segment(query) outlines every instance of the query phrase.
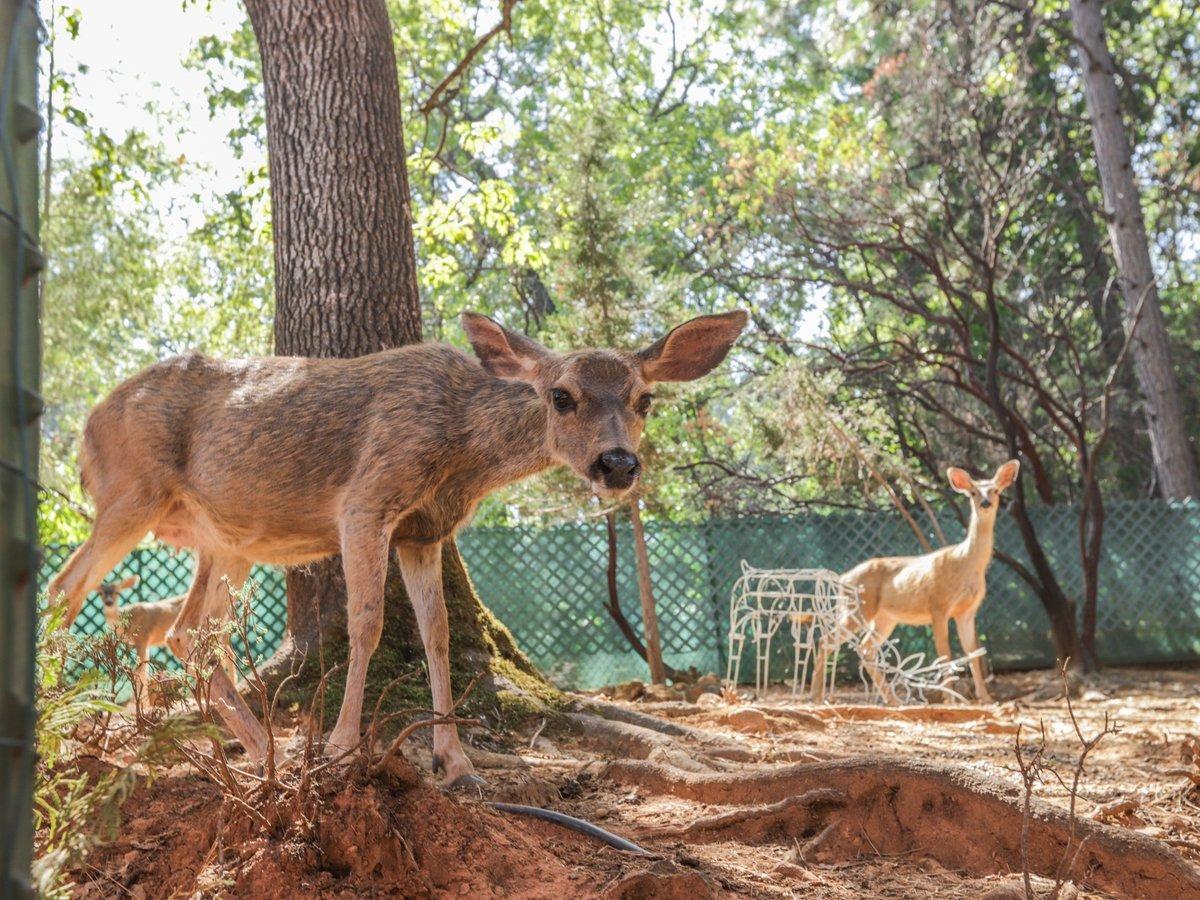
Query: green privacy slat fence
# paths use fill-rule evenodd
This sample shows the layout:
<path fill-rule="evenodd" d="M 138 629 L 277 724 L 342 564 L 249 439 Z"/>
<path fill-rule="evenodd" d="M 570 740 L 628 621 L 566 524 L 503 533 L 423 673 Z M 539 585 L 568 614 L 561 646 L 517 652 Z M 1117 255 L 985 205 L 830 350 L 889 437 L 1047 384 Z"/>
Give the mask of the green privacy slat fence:
<path fill-rule="evenodd" d="M 825 567 L 842 572 L 866 557 L 920 552 L 914 536 L 897 514 L 883 512 L 719 519 L 697 524 L 647 523 L 647 538 L 665 656 L 674 667 L 724 672 L 729 595 L 742 559 L 761 567 Z M 520 528 L 469 528 L 460 536 L 460 546 L 483 600 L 511 630 L 530 657 L 561 686 L 588 688 L 645 675 L 645 665 L 631 650 L 607 613 L 607 538 L 602 519 L 578 524 Z M 1160 663 L 1200 660 L 1200 505 L 1146 500 L 1108 504 L 1098 612 L 1098 655 L 1107 663 Z M 979 630 L 996 668 L 1041 667 L 1054 662 L 1048 623 L 1036 595 L 1011 569 L 997 561 L 988 572 L 988 597 L 979 615 Z M 1077 548 L 1077 509 L 1060 506 L 1032 509 L 1034 523 L 1049 559 L 1068 593 L 1077 596 L 1083 587 Z M 161 549 L 140 549 L 127 558 L 117 574 L 140 574 L 141 582 L 132 595 L 139 600 L 156 599 L 184 591 L 190 578 L 191 558 Z M 279 644 L 286 626 L 286 602 L 282 576 L 277 570 L 257 568 L 256 612 L 262 635 L 254 652 L 267 655 Z M 618 533 L 618 591 L 628 618 L 640 632 L 640 611 L 630 528 L 623 522 Z M 997 524 L 996 547 L 1024 563 L 1028 562 L 1013 522 L 1002 514 Z M 928 629 L 901 628 L 897 634 L 907 650 L 933 651 Z M 92 598 L 75 626 L 86 634 L 104 626 L 100 603 Z M 947 511 L 941 522 L 949 540 L 961 540 L 964 527 Z M 45 579 L 56 569 L 65 552 L 50 547 Z M 782 659 L 790 654 L 782 637 L 777 648 Z"/>

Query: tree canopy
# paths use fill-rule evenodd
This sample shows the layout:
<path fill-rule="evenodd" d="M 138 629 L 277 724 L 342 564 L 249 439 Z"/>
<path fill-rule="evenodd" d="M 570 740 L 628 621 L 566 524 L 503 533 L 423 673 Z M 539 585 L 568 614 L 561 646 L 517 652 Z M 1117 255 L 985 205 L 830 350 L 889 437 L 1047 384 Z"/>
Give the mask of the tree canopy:
<path fill-rule="evenodd" d="M 670 518 L 950 501 L 942 472 L 952 463 L 983 471 L 1014 454 L 1027 462 L 1023 504 L 1080 504 L 1081 553 L 1102 534 L 1103 500 L 1160 494 L 1148 440 L 1145 400 L 1127 362 L 1130 318 L 1122 305 L 1067 0 L 920 0 L 916 2 L 562 2 L 486 4 L 441 0 L 389 5 L 400 75 L 426 338 L 462 343 L 457 314 L 476 308 L 553 346 L 644 344 L 689 315 L 743 306 L 755 324 L 721 377 L 666 392 L 647 431 L 649 513 Z M 147 108 L 142 128 L 118 133 L 82 106 L 74 90 L 89 61 L 71 58 L 72 35 L 88 28 L 88 15 L 56 4 L 50 17 L 60 66 L 50 83 L 57 130 L 73 130 L 72 151 L 51 161 L 46 200 L 47 483 L 79 502 L 72 458 L 86 407 L 142 364 L 189 347 L 230 355 L 270 351 L 272 272 L 261 71 L 249 22 L 212 34 L 204 4 L 189 7 L 193 51 L 178 63 L 203 74 L 203 92 L 178 109 Z M 1109 0 L 1103 10 L 1188 434 L 1200 425 L 1200 222 L 1200 9 L 1184 0 Z M 234 189 L 212 193 L 204 165 L 164 151 L 163 138 L 187 115 L 219 117 L 241 171 Z M 583 487 L 553 473 L 488 500 L 478 519 L 496 524 L 581 514 Z M 69 539 L 77 526 L 63 504 L 44 505 L 46 535 Z M 1044 573 L 1025 571 L 1042 591 L 1055 591 Z"/>

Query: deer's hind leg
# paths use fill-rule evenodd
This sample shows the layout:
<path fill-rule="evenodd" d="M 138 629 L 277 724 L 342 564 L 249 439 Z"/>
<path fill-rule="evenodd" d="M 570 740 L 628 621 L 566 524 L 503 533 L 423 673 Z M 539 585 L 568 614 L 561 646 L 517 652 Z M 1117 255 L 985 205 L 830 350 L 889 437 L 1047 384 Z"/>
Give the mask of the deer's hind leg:
<path fill-rule="evenodd" d="M 345 690 L 337 722 L 327 744 L 327 753 L 339 754 L 351 749 L 359 743 L 363 696 L 369 664 L 382 634 L 384 593 L 390 532 L 377 517 L 365 516 L 358 520 L 345 521 L 341 530 L 341 545 L 347 595 L 347 624 L 349 643 L 349 657 Z"/>
<path fill-rule="evenodd" d="M 135 671 L 135 682 L 140 695 L 145 699 L 149 681 L 149 650 L 147 642 L 140 638 L 135 647 L 138 661 Z"/>
<path fill-rule="evenodd" d="M 414 609 L 426 653 L 429 679 L 434 709 L 438 715 L 447 715 L 453 707 L 449 660 L 449 628 L 447 611 L 444 600 L 441 558 L 442 544 L 399 545 L 396 550 L 407 592 Z M 483 783 L 474 775 L 474 767 L 463 751 L 455 725 L 434 725 L 434 769 L 443 771 L 446 784 L 465 785 Z"/>
<path fill-rule="evenodd" d="M 158 504 L 139 493 L 131 492 L 122 495 L 110 504 L 97 503 L 97 512 L 91 535 L 71 556 L 63 568 L 50 583 L 48 590 L 51 601 L 62 595 L 68 600 L 65 624 L 68 628 L 79 613 L 88 594 L 99 586 L 103 579 L 137 544 L 154 527 L 159 511 Z"/>
<path fill-rule="evenodd" d="M 243 745 L 249 758 L 257 762 L 266 758 L 268 743 L 265 729 L 246 704 L 220 660 L 193 658 L 196 635 L 209 625 L 219 627 L 225 623 L 230 613 L 230 588 L 240 588 L 248 577 L 251 565 L 247 560 L 233 555 L 217 555 L 204 550 L 197 554 L 196 575 L 180 613 L 167 634 L 166 644 L 185 666 L 195 666 L 206 673 L 210 671 L 208 698 L 226 725 Z"/>

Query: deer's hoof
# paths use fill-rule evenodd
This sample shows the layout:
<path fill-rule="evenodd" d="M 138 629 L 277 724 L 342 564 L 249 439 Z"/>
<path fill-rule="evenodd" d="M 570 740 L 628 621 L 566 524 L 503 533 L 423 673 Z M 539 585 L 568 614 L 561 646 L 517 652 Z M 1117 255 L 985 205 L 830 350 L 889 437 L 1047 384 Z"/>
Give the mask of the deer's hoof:
<path fill-rule="evenodd" d="M 446 785 L 444 789 L 448 792 L 458 791 L 462 790 L 480 792 L 490 787 L 489 783 L 481 777 L 475 774 L 465 774 L 459 776 Z"/>
<path fill-rule="evenodd" d="M 467 757 L 461 751 L 453 754 L 434 754 L 432 760 L 432 769 L 434 773 L 442 775 L 442 782 L 446 790 L 471 789 L 480 789 L 488 786 L 486 781 L 475 774 L 473 765 Z"/>

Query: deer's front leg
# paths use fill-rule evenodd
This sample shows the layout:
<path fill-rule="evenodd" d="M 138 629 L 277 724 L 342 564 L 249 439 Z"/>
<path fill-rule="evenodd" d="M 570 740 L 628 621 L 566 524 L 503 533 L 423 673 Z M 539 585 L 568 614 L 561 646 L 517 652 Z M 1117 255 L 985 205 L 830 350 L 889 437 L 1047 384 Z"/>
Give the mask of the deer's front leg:
<path fill-rule="evenodd" d="M 347 594 L 347 624 L 349 643 L 349 658 L 344 697 L 337 722 L 327 744 L 327 754 L 338 755 L 356 746 L 359 741 L 363 695 L 369 663 L 382 632 L 384 591 L 390 534 L 376 519 L 363 521 L 347 521 L 341 529 L 341 547 Z"/>
<path fill-rule="evenodd" d="M 881 611 L 870 624 L 861 646 L 864 650 L 862 661 L 876 690 L 885 704 L 894 706 L 899 702 L 894 689 L 879 669 L 879 655 L 883 653 L 886 644 L 897 623 Z"/>
<path fill-rule="evenodd" d="M 970 611 L 957 618 L 956 623 L 959 639 L 965 653 L 970 654 L 979 648 L 975 626 L 975 611 Z M 989 703 L 994 702 L 987 687 L 985 678 L 982 658 L 978 657 L 971 660 L 970 666 L 975 689 L 976 700 L 981 703 Z"/>
<path fill-rule="evenodd" d="M 413 605 L 425 650 L 434 709 L 437 714 L 448 714 L 453 705 L 449 660 L 449 626 L 442 586 L 441 543 L 428 545 L 399 545 L 396 551 L 408 595 Z M 445 781 L 451 786 L 483 783 L 474 773 L 474 767 L 462 749 L 456 727 L 452 725 L 434 726 L 434 770 L 443 770 Z"/>

